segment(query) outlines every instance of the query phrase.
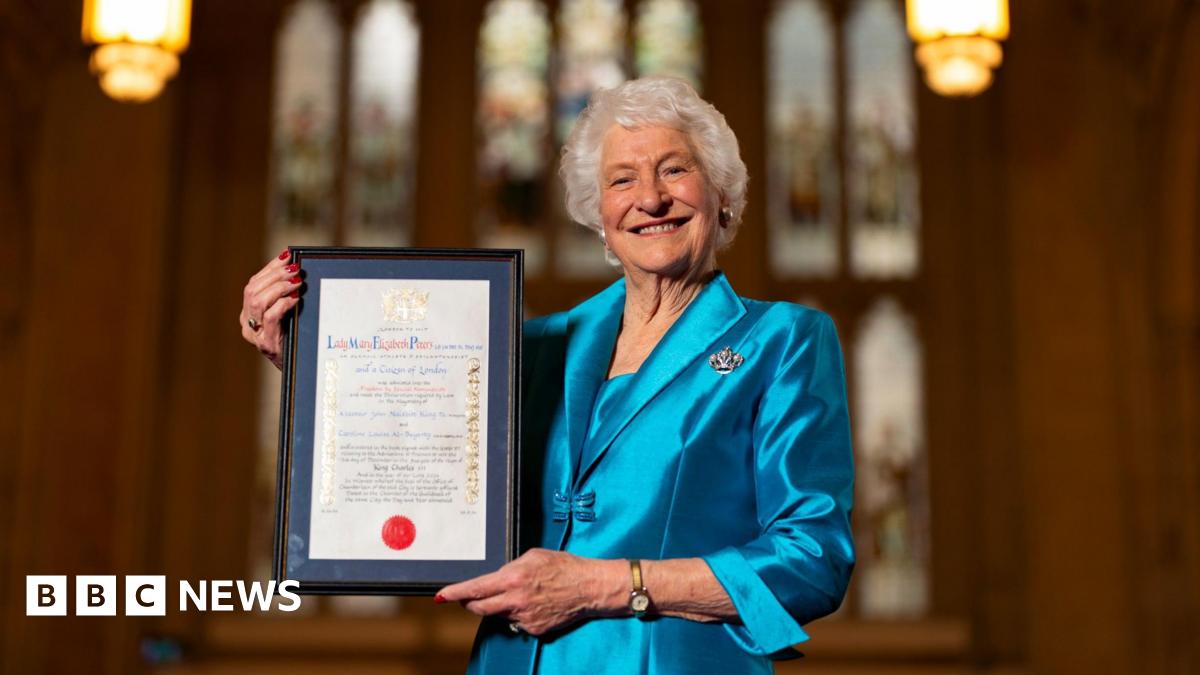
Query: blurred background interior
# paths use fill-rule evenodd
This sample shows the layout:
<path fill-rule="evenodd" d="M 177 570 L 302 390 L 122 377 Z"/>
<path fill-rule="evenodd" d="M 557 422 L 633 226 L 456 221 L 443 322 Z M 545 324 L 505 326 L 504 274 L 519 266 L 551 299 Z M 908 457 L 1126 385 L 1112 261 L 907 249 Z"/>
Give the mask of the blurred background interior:
<path fill-rule="evenodd" d="M 269 578 L 279 377 L 238 334 L 242 284 L 285 244 L 524 247 L 528 317 L 566 309 L 616 278 L 593 235 L 568 222 L 556 173 L 557 151 L 592 90 L 640 73 L 686 77 L 729 118 L 751 173 L 750 203 L 739 239 L 719 261 L 741 295 L 814 304 L 835 317 L 846 353 L 858 467 L 855 521 L 860 562 L 843 609 L 812 626 L 807 659 L 780 666 L 781 673 L 1200 673 L 1200 4 L 1192 0 L 1014 0 L 1001 64 L 994 41 L 948 48 L 992 63 L 918 62 L 901 0 L 198 0 L 176 75 L 155 95 L 153 80 L 110 72 L 102 84 L 116 96 L 151 100 L 119 103 L 100 89 L 105 58 L 81 38 L 81 1 L 0 0 L 0 597 L 4 604 L 0 657 L 5 673 L 461 673 L 477 621 L 457 607 L 435 607 L 428 598 L 310 598 L 299 613 L 177 613 L 158 618 L 25 618 L 25 574 L 164 574 L 171 580 Z M 970 97 L 933 92 L 925 74 L 944 90 L 983 89 Z"/>

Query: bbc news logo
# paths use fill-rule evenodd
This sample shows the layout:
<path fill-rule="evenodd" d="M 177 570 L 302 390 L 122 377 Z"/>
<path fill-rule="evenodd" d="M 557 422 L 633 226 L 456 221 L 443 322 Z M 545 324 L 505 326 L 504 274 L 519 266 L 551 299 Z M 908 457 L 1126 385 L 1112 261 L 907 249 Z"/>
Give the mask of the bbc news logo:
<path fill-rule="evenodd" d="M 265 583 L 228 580 L 200 581 L 194 586 L 186 580 L 179 580 L 177 598 L 178 611 L 233 611 L 239 607 L 245 612 L 271 610 L 272 598 L 277 593 L 284 601 L 277 606 L 280 611 L 291 612 L 300 608 L 302 598 L 292 591 L 299 585 L 294 579 L 277 584 L 274 580 Z M 113 575 L 79 575 L 74 577 L 74 616 L 116 616 L 118 608 L 117 576 Z M 126 575 L 124 579 L 123 614 L 127 616 L 165 616 L 168 606 L 167 579 L 160 575 Z M 64 575 L 27 575 L 26 580 L 26 616 L 67 616 L 68 577 Z"/>

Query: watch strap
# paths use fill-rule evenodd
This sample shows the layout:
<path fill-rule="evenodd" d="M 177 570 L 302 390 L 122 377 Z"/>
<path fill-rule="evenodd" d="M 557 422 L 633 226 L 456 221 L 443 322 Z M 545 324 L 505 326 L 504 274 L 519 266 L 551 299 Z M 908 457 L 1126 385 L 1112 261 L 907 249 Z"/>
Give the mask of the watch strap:
<path fill-rule="evenodd" d="M 630 560 L 630 566 L 632 581 L 632 590 L 630 594 L 629 607 L 635 617 L 640 618 L 646 615 L 651 603 L 649 595 L 647 590 L 644 586 L 644 582 L 640 562 L 639 560 Z"/>

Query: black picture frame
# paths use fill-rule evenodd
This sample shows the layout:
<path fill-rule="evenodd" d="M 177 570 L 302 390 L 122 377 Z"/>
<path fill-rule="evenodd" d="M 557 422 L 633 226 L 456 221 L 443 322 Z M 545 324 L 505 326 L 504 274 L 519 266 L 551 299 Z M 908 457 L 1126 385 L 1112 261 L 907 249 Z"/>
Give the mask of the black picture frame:
<path fill-rule="evenodd" d="M 493 571 L 518 555 L 518 499 L 520 468 L 520 383 L 523 306 L 523 250 L 335 247 L 290 246 L 291 263 L 299 263 L 304 284 L 299 304 L 284 320 L 284 357 L 281 393 L 273 572 L 276 582 L 296 580 L 298 593 L 358 595 L 431 595 L 442 586 Z M 485 393 L 488 397 L 485 476 L 485 556 L 483 560 L 365 560 L 313 559 L 308 556 L 310 518 L 314 493 L 313 466 L 317 459 L 315 418 L 321 286 L 324 279 L 355 279 L 488 280 L 489 325 L 488 378 Z"/>

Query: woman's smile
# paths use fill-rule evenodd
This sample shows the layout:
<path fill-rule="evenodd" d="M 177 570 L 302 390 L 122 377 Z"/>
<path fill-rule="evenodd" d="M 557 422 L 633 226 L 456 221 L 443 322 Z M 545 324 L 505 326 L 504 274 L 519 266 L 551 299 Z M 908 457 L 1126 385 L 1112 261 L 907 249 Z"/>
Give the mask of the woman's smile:
<path fill-rule="evenodd" d="M 685 217 L 663 218 L 653 220 L 629 228 L 627 232 L 640 237 L 649 237 L 668 236 L 676 233 L 683 229 L 690 219 L 690 215 Z"/>

